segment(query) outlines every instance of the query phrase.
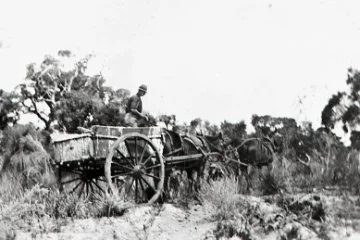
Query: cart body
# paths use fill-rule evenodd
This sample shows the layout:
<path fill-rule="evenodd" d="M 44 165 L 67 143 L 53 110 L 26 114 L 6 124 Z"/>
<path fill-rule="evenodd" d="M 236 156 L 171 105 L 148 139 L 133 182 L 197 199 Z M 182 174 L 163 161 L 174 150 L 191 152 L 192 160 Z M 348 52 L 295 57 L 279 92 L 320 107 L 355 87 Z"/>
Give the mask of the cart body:
<path fill-rule="evenodd" d="M 91 133 L 77 134 L 52 134 L 53 154 L 53 159 L 58 164 L 74 161 L 99 160 L 107 158 L 107 156 L 111 147 L 118 138 L 126 134 L 133 133 L 139 133 L 149 138 L 156 147 L 159 152 L 162 153 L 163 147 L 161 131 L 161 127 L 143 127 L 139 128 L 131 127 L 123 127 L 105 126 L 95 125 L 90 128 Z"/>

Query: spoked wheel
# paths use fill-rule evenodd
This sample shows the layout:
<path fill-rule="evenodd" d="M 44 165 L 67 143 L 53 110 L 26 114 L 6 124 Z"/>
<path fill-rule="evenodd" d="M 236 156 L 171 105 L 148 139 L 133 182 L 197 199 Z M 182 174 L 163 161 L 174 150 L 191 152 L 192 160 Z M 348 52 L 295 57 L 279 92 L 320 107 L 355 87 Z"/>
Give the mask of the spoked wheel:
<path fill-rule="evenodd" d="M 58 181 L 60 186 L 60 190 L 71 194 L 75 194 L 79 197 L 87 197 L 94 193 L 105 193 L 107 186 L 106 181 L 103 175 L 104 167 L 104 161 L 85 160 L 83 161 L 77 161 L 67 162 L 62 164 L 58 166 Z"/>
<path fill-rule="evenodd" d="M 158 150 L 150 139 L 144 135 L 137 133 L 131 133 L 122 136 L 112 146 L 105 162 L 105 176 L 112 192 L 118 194 L 124 201 L 133 201 L 136 203 L 154 203 L 160 195 L 163 187 L 164 181 L 165 168 L 163 160 Z"/>

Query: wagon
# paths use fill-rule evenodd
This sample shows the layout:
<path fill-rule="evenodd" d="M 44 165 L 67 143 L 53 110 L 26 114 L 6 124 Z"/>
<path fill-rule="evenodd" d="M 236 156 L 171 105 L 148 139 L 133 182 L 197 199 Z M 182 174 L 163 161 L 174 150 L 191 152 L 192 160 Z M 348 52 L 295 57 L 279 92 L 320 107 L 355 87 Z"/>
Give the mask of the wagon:
<path fill-rule="evenodd" d="M 180 163 L 192 162 L 205 159 L 209 154 L 200 151 L 185 155 L 179 154 L 179 148 L 167 153 L 164 158 L 163 151 L 165 138 L 161 127 L 126 127 L 100 126 L 96 125 L 91 127 L 88 132 L 80 134 L 64 134 L 52 135 L 53 153 L 53 157 L 57 170 L 60 189 L 80 196 L 88 196 L 95 192 L 104 193 L 111 191 L 118 194 L 126 200 L 130 200 L 136 203 L 153 203 L 158 199 L 162 192 L 167 170 L 175 164 Z"/>

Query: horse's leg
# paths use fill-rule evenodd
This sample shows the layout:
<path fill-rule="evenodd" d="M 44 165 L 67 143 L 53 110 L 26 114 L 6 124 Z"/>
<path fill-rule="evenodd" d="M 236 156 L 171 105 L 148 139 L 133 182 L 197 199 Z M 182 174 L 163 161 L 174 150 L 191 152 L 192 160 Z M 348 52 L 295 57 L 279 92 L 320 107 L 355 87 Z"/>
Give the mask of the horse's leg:
<path fill-rule="evenodd" d="M 240 166 L 240 170 L 241 174 L 239 182 L 240 185 L 241 182 L 243 177 L 245 178 L 246 186 L 246 192 L 249 193 L 251 192 L 251 187 L 252 189 L 251 183 L 249 171 L 251 171 L 251 166 L 249 165 L 247 166 Z"/>
<path fill-rule="evenodd" d="M 192 184 L 192 192 L 195 193 L 197 192 L 197 187 L 198 175 L 198 171 L 194 170 L 193 169 L 191 174 Z"/>
<path fill-rule="evenodd" d="M 208 162 L 206 158 L 205 158 L 201 160 L 201 164 L 198 169 L 197 174 L 197 191 L 200 191 L 201 189 L 201 185 L 204 180 L 205 176 L 205 171 L 207 162 Z"/>
<path fill-rule="evenodd" d="M 162 190 L 162 195 L 164 199 L 164 201 L 169 200 L 167 199 L 171 199 L 170 192 L 170 181 L 169 183 L 170 179 L 169 175 L 166 171 L 165 173 L 164 182 L 163 192 Z"/>
<path fill-rule="evenodd" d="M 171 172 L 166 172 L 164 182 L 164 191 L 163 189 L 165 200 L 169 200 L 172 201 L 174 200 L 173 191 L 171 184 L 172 179 L 174 171 L 174 169 L 172 169 Z"/>
<path fill-rule="evenodd" d="M 258 167 L 257 165 L 258 177 L 260 184 L 264 179 L 263 174 L 262 170 L 263 172 L 263 166 L 259 165 Z"/>
<path fill-rule="evenodd" d="M 249 170 L 246 170 L 245 175 L 246 182 L 247 186 L 247 193 L 251 193 L 252 187 L 251 181 L 251 177 L 249 173 Z"/>
<path fill-rule="evenodd" d="M 243 189 L 241 185 L 241 182 L 243 177 L 243 173 L 241 169 L 241 167 L 237 166 L 236 166 L 234 170 L 235 180 L 236 178 L 238 188 L 238 192 L 240 192 L 241 189 Z"/>
<path fill-rule="evenodd" d="M 236 175 L 237 183 L 239 191 L 242 189 L 243 189 L 242 182 L 242 180 L 244 176 L 244 172 L 241 167 L 235 170 L 236 171 Z"/>
<path fill-rule="evenodd" d="M 190 169 L 186 169 L 186 172 L 188 184 L 188 190 L 187 188 L 188 195 L 192 195 L 193 193 L 193 183 L 192 176 L 193 178 L 192 170 Z"/>

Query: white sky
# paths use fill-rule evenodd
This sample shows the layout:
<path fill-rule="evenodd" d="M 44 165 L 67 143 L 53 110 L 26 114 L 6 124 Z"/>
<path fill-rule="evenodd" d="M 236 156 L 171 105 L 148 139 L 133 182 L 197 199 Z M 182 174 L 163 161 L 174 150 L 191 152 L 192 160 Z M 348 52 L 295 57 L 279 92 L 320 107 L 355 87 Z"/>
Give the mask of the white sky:
<path fill-rule="evenodd" d="M 217 124 L 224 120 L 232 121 L 249 120 L 252 114 L 294 117 L 298 120 L 311 120 L 317 128 L 320 122 L 321 111 L 332 93 L 345 88 L 346 71 L 349 66 L 360 69 L 360 2 L 356 0 L 303 0 L 299 1 L 285 0 L 133 0 L 64 0 L 60 1 L 40 0 L 0 0 L 0 64 L 1 88 L 10 90 L 24 79 L 26 63 L 40 62 L 45 54 L 56 54 L 59 49 L 68 49 L 79 56 L 94 52 L 97 57 L 90 62 L 90 69 L 93 73 L 102 72 L 110 86 L 127 88 L 135 92 L 138 85 L 144 83 L 148 85 L 149 93 L 144 99 L 145 108 L 154 114 L 161 113 L 176 114 L 180 121 L 188 121 L 198 116 Z M 298 103 L 298 96 L 304 101 L 302 105 Z"/>

